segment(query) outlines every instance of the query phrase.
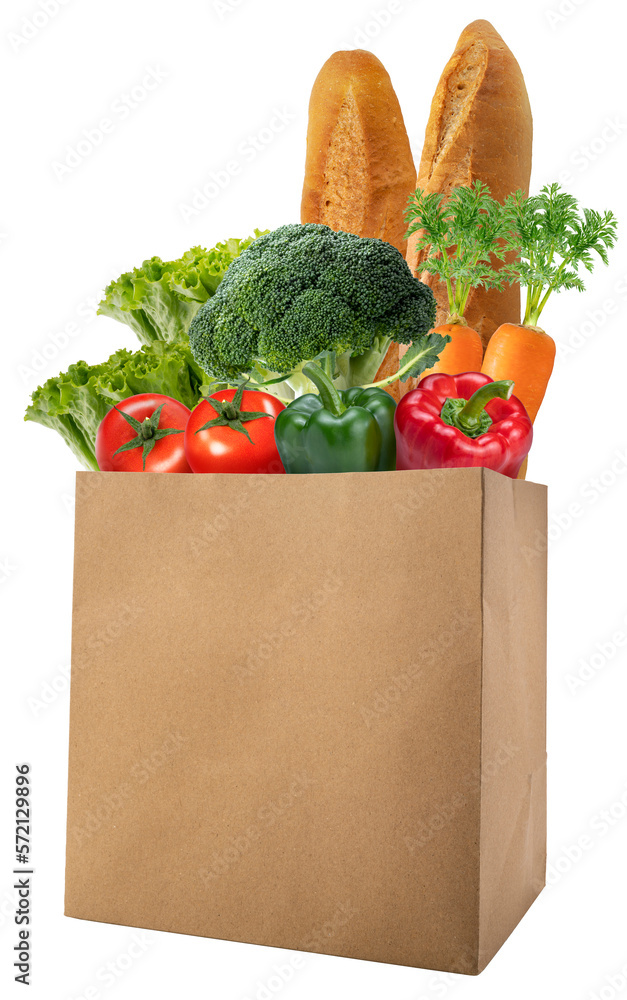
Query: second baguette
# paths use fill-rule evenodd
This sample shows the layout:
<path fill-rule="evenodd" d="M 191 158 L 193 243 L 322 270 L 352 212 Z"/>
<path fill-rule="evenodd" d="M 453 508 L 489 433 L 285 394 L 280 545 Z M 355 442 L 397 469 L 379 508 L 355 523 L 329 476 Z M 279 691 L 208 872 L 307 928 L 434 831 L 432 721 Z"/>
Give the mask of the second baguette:
<path fill-rule="evenodd" d="M 492 196 L 501 202 L 510 193 L 519 189 L 528 194 L 532 151 L 532 116 L 523 76 L 517 61 L 499 34 L 487 20 L 477 20 L 468 25 L 461 34 L 454 53 L 444 69 L 433 98 L 417 180 L 417 187 L 427 191 L 448 194 L 453 187 L 472 184 L 477 179 L 490 186 Z M 466 323 L 481 335 L 485 347 L 492 333 L 504 322 L 516 323 L 520 322 L 520 293 L 517 284 L 500 291 L 481 288 L 471 289 L 465 313 Z M 447 323 L 448 301 L 445 286 L 434 276 L 420 274 L 420 256 L 415 249 L 416 236 L 408 241 L 407 260 L 414 273 L 434 289 L 438 304 L 437 324 Z"/>

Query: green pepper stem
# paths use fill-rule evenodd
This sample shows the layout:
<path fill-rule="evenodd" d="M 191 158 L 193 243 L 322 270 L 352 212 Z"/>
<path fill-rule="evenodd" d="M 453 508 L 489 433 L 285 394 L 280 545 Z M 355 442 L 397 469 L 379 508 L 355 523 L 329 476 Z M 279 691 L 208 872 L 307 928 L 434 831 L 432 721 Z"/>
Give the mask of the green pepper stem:
<path fill-rule="evenodd" d="M 486 404 L 495 398 L 509 399 L 512 394 L 514 384 L 513 380 L 501 380 L 488 383 L 476 390 L 456 416 L 456 423 L 462 431 L 473 431 L 479 426 L 481 417 L 485 409 Z"/>
<path fill-rule="evenodd" d="M 314 361 L 309 361 L 302 367 L 302 373 L 313 382 L 319 392 L 321 400 L 325 409 L 337 416 L 341 415 L 346 409 L 339 395 L 338 391 L 333 384 L 330 378 L 318 363 Z"/>

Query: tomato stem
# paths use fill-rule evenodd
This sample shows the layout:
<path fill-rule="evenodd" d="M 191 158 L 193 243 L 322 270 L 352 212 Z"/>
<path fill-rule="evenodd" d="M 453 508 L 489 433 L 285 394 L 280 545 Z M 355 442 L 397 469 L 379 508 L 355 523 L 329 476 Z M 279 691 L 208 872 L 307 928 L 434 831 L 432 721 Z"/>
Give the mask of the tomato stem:
<path fill-rule="evenodd" d="M 244 388 L 244 382 L 239 387 L 232 401 L 221 401 L 208 397 L 206 400 L 217 414 L 215 418 L 207 422 L 196 430 L 196 434 L 216 426 L 227 426 L 236 431 L 245 435 L 251 444 L 255 444 L 243 423 L 271 415 L 264 411 L 241 411 Z"/>
<path fill-rule="evenodd" d="M 150 417 L 146 417 L 142 423 L 118 408 L 114 407 L 135 432 L 136 436 L 121 446 L 113 453 L 113 457 L 122 452 L 132 450 L 138 447 L 142 447 L 142 470 L 145 471 L 147 458 L 158 441 L 168 435 L 183 433 L 183 429 L 169 428 L 159 428 L 161 412 L 166 403 L 162 403 L 153 413 Z"/>
<path fill-rule="evenodd" d="M 152 425 L 150 417 L 146 417 L 142 423 L 140 430 L 140 434 L 143 440 L 148 440 L 154 436 L 154 429 Z"/>

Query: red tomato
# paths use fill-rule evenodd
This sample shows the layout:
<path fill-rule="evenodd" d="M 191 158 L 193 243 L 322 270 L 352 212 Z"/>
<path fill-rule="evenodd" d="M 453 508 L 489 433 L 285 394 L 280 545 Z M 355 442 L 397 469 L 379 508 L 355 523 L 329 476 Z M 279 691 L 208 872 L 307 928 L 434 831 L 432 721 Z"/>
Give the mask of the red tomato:
<path fill-rule="evenodd" d="M 218 419 L 220 415 L 208 400 L 203 400 L 193 410 L 185 431 L 185 454 L 191 469 L 196 473 L 284 473 L 284 469 L 278 454 L 274 437 L 274 424 L 276 416 L 286 407 L 274 396 L 259 390 L 245 390 L 242 396 L 241 390 L 227 389 L 215 393 L 208 398 L 223 403 L 232 403 L 239 391 L 241 402 L 236 399 L 229 418 L 228 409 L 223 424 L 201 429 L 209 422 Z M 246 413 L 262 412 L 269 415 L 246 420 Z M 238 423 L 247 433 L 235 428 Z M 236 413 L 241 414 L 241 421 L 237 421 Z"/>
<path fill-rule="evenodd" d="M 99 426 L 96 438 L 96 457 L 101 471 L 186 473 L 192 472 L 185 458 L 184 441 L 184 430 L 190 416 L 190 410 L 180 402 L 168 396 L 151 393 L 132 396 L 118 403 L 106 415 Z M 123 446 L 136 440 L 137 446 L 127 450 L 117 451 Z M 174 430 L 178 433 L 162 433 L 167 430 Z M 130 423 L 122 414 L 126 414 L 130 419 Z"/>

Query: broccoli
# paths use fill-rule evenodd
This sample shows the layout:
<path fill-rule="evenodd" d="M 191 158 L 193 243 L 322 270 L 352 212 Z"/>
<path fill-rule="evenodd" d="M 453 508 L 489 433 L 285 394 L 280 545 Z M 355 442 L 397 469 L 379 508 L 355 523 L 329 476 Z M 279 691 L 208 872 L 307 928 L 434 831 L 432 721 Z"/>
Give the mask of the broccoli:
<path fill-rule="evenodd" d="M 264 385 L 279 381 L 296 395 L 315 389 L 300 369 L 308 361 L 321 358 L 340 389 L 363 384 L 374 377 L 392 341 L 407 345 L 424 335 L 434 325 L 436 308 L 432 291 L 413 276 L 400 251 L 382 240 L 333 231 L 325 224 L 288 224 L 259 237 L 233 261 L 216 292 L 198 311 L 189 328 L 190 345 L 196 361 L 212 378 L 234 385 L 246 377 Z"/>

